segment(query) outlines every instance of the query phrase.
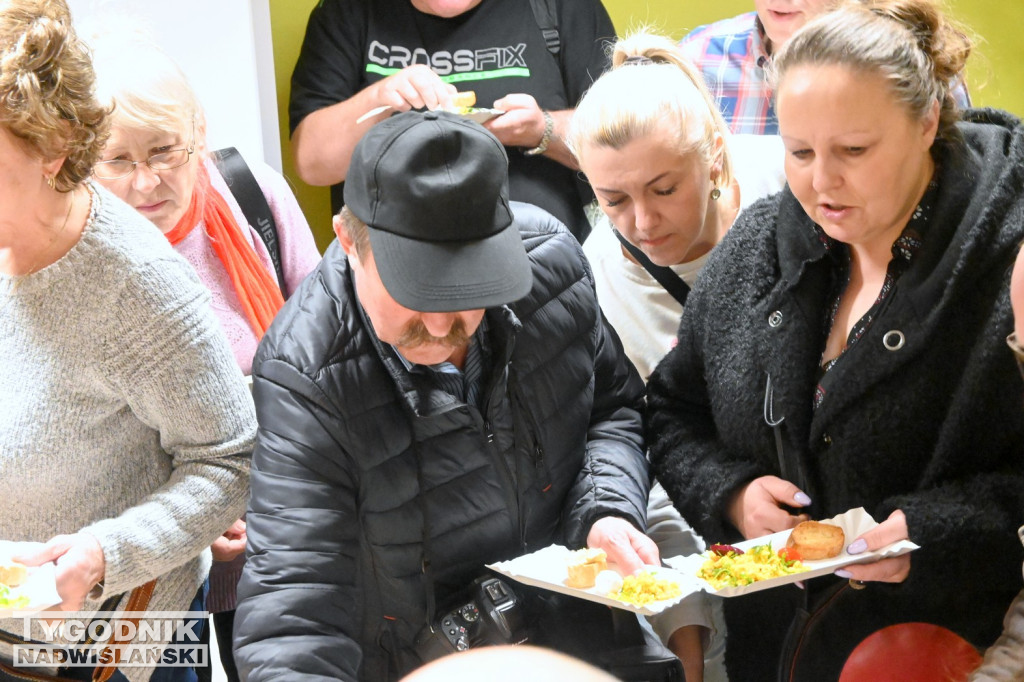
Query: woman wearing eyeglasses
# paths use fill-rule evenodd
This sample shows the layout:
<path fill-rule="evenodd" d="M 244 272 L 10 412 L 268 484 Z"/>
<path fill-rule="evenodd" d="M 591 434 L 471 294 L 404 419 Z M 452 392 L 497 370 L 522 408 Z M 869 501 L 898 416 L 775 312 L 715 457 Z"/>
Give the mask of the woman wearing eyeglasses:
<path fill-rule="evenodd" d="M 249 374 L 256 347 L 279 308 L 321 259 L 305 218 L 284 179 L 263 163 L 251 167 L 276 223 L 283 281 L 278 281 L 267 246 L 248 220 L 206 150 L 204 111 L 185 76 L 170 58 L 142 38 L 103 36 L 94 41 L 100 97 L 113 105 L 111 137 L 93 172 L 96 179 L 157 226 L 175 248 L 190 263 L 212 296 L 212 305 L 243 373 Z M 237 679 L 231 651 L 235 590 L 244 563 L 245 523 L 239 519 L 213 547 L 214 557 L 206 609 L 214 614 L 222 662 L 229 679 Z"/>
<path fill-rule="evenodd" d="M 255 413 L 243 379 L 208 303 L 209 296 L 188 265 L 145 220 L 102 187 L 88 180 L 109 131 L 108 111 L 93 96 L 94 76 L 86 47 L 75 34 L 64 0 L 7 0 L 0 4 L 0 389 L 0 534 L 3 563 L 12 557 L 32 567 L 52 563 L 60 611 L 82 610 L 90 621 L 96 611 L 187 611 L 211 561 L 207 548 L 243 511 L 248 487 L 248 465 L 256 431 Z M 73 628 L 44 628 L 39 620 L 0 618 L 0 667 L 14 663 L 14 649 L 28 639 L 44 644 L 80 643 Z M 115 681 L 188 680 L 185 669 L 164 670 L 155 678 L 149 659 L 137 666 L 109 672 Z M 0 671 L 0 679 L 28 679 L 28 673 L 55 673 L 48 667 Z M 94 679 L 92 667 L 61 671 L 62 679 Z"/>
<path fill-rule="evenodd" d="M 212 295 L 212 304 L 243 372 L 248 375 L 258 342 L 281 305 L 319 261 L 320 256 L 305 218 L 284 178 L 264 164 L 249 163 L 276 223 L 284 281 L 278 282 L 268 249 L 255 229 L 248 224 L 241 208 L 207 153 L 205 120 L 200 102 L 179 67 L 151 43 L 137 37 L 101 36 L 93 43 L 100 99 L 113 104 L 111 136 L 94 171 L 95 179 L 155 224 L 193 267 Z"/>

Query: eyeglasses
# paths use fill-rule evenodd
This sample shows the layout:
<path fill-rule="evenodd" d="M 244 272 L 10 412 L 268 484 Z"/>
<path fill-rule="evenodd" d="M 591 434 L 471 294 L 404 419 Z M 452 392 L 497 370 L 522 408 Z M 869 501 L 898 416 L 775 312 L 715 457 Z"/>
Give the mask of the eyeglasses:
<path fill-rule="evenodd" d="M 152 170 L 157 172 L 171 170 L 187 164 L 195 150 L 194 141 L 186 148 L 174 149 L 151 155 L 143 161 L 138 161 L 127 159 L 115 159 L 96 163 L 92 172 L 98 178 L 110 180 L 120 179 L 131 175 L 135 170 L 138 164 L 144 163 Z"/>
<path fill-rule="evenodd" d="M 1012 333 L 1007 336 L 1006 340 L 1007 344 L 1014 353 L 1019 369 L 1024 378 L 1024 349 L 1017 337 L 1016 333 Z"/>

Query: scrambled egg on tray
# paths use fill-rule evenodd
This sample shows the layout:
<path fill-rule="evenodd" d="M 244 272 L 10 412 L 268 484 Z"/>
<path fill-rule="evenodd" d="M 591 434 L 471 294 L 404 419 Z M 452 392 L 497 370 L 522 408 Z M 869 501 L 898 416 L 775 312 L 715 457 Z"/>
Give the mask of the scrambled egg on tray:
<path fill-rule="evenodd" d="M 774 552 L 770 544 L 756 545 L 745 552 L 732 547 L 721 553 L 711 550 L 705 552 L 706 560 L 698 572 L 698 576 L 706 581 L 716 589 L 747 585 L 759 581 L 802 572 L 809 570 L 800 560 L 790 560 Z"/>
<path fill-rule="evenodd" d="M 628 576 L 623 579 L 622 587 L 617 591 L 612 592 L 608 596 L 614 599 L 639 606 L 674 598 L 681 595 L 681 589 L 679 584 L 673 581 L 658 578 L 649 571 L 643 571 L 635 575 Z"/>

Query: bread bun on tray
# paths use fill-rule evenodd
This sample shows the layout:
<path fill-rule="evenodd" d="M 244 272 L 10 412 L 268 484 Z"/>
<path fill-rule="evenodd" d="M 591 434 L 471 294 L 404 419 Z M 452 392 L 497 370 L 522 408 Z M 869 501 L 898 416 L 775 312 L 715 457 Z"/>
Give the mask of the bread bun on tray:
<path fill-rule="evenodd" d="M 0 563 L 0 583 L 9 587 L 15 587 L 21 585 L 27 578 L 27 570 L 26 566 L 16 563 Z"/>
<path fill-rule="evenodd" d="M 572 553 L 568 567 L 568 578 L 565 585 L 572 588 L 587 589 L 594 586 L 598 574 L 602 571 L 607 569 L 607 556 L 603 550 L 595 549 L 581 549 Z"/>
<path fill-rule="evenodd" d="M 845 534 L 840 527 L 830 524 L 813 521 L 805 521 L 794 527 L 787 541 L 787 546 L 795 549 L 803 560 L 817 560 L 831 558 L 839 555 L 845 544 Z"/>

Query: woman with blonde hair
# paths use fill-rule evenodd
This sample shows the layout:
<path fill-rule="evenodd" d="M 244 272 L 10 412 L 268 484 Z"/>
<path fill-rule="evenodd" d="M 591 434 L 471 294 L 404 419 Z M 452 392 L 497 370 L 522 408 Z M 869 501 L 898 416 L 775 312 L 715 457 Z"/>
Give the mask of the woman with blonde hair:
<path fill-rule="evenodd" d="M 566 140 L 596 194 L 605 217 L 583 247 L 593 265 L 602 309 L 620 336 L 632 361 L 645 379 L 674 342 L 686 293 L 673 293 L 691 288 L 711 251 L 735 221 L 740 212 L 764 196 L 779 191 L 784 184 L 782 143 L 775 137 L 731 134 L 699 74 L 669 38 L 644 29 L 616 42 L 612 56 L 613 68 L 596 81 L 579 103 Z"/>
<path fill-rule="evenodd" d="M 256 345 L 279 308 L 321 258 L 307 223 L 285 179 L 264 163 L 249 163 L 275 224 L 283 279 L 278 279 L 270 252 L 255 225 L 251 224 L 212 158 L 206 142 L 206 122 L 202 106 L 183 72 L 167 55 L 139 33 L 125 35 L 102 34 L 92 40 L 99 100 L 112 105 L 111 136 L 94 171 L 95 179 L 155 224 L 180 254 L 190 262 L 213 296 L 213 304 L 243 373 L 249 374 Z"/>
<path fill-rule="evenodd" d="M 243 511 L 248 487 L 248 464 L 256 433 L 255 414 L 245 384 L 195 274 L 148 222 L 99 185 L 88 180 L 108 136 L 108 111 L 94 97 L 94 77 L 87 49 L 75 33 L 65 0 L 6 0 L 0 8 L 0 194 L 0 383 L 0 539 L 15 542 L 10 553 L 30 567 L 53 561 L 60 610 L 102 611 L 186 612 L 210 566 L 209 544 Z M 154 668 L 144 663 L 114 671 L 111 658 L 101 659 L 62 675 L 136 681 L 149 680 Z M 0 669 L 12 661 L 15 647 L 26 645 L 25 619 L 0 619 Z M 81 646 L 72 628 L 53 630 L 34 620 L 28 639 L 45 644 Z M 189 679 L 181 667 L 162 679 Z M 22 680 L 24 670 L 0 672 Z"/>
<path fill-rule="evenodd" d="M 613 69 L 598 79 L 582 99 L 573 116 L 567 141 L 595 192 L 604 216 L 583 247 L 593 267 L 601 308 L 621 338 L 627 354 L 645 379 L 673 344 L 686 297 L 711 252 L 745 207 L 783 187 L 782 146 L 777 138 L 731 134 L 698 73 L 669 38 L 644 30 L 616 42 L 612 55 Z M 707 598 L 695 597 L 650 620 L 656 631 L 683 662 L 688 680 L 724 679 L 721 658 L 724 636 L 719 606 Z M 648 504 L 648 532 L 664 557 L 701 552 L 705 544 L 679 516 L 659 483 L 654 486 Z"/>
<path fill-rule="evenodd" d="M 725 602 L 729 637 L 726 660 L 730 678 L 746 680 L 835 680 L 857 644 L 890 625 L 917 622 L 945 627 L 980 650 L 996 640 L 1004 612 L 1020 586 L 1021 547 L 1015 536 L 1024 504 L 1024 420 L 1020 419 L 1019 380 L 1003 341 L 1013 327 L 1007 284 L 1024 227 L 1024 127 L 1010 114 L 991 110 L 960 112 L 952 95 L 970 50 L 970 42 L 932 0 L 867 0 L 846 4 L 804 25 L 774 57 L 777 109 L 786 158 L 787 189 L 742 216 L 710 258 L 684 314 L 677 343 L 649 380 L 647 429 L 652 466 L 682 513 L 707 538 L 720 543 L 755 538 L 792 528 L 802 518 L 826 519 L 862 506 L 880 525 L 846 541 L 845 552 L 865 559 L 806 583 L 806 590 L 772 589 Z M 877 560 L 868 553 L 907 538 L 921 547 L 909 554 Z"/>
<path fill-rule="evenodd" d="M 99 98 L 112 106 L 111 137 L 93 171 L 96 180 L 151 221 L 192 266 L 211 294 L 213 308 L 243 373 L 249 375 L 257 345 L 286 298 L 290 296 L 321 259 L 307 223 L 285 179 L 263 162 L 249 165 L 275 228 L 274 243 L 265 242 L 256 225 L 251 224 L 228 183 L 239 183 L 240 179 L 223 176 L 207 148 L 205 115 L 197 96 L 180 67 L 142 34 L 125 29 L 117 34 L 102 33 L 93 40 Z M 214 559 L 205 608 L 212 613 L 222 661 L 228 680 L 238 680 L 231 649 L 236 586 L 244 566 L 245 520 L 238 520 L 213 547 Z M 274 264 L 270 248 L 275 248 L 280 261 Z"/>

